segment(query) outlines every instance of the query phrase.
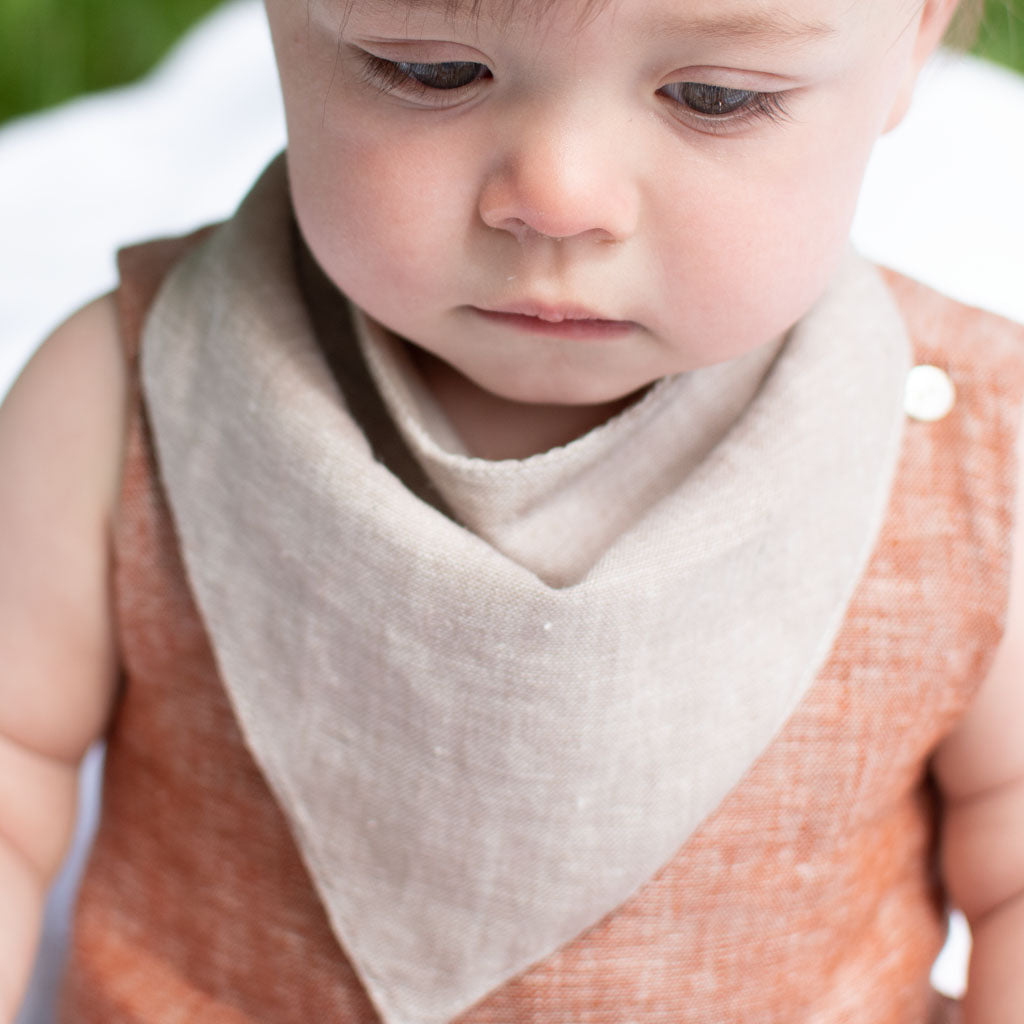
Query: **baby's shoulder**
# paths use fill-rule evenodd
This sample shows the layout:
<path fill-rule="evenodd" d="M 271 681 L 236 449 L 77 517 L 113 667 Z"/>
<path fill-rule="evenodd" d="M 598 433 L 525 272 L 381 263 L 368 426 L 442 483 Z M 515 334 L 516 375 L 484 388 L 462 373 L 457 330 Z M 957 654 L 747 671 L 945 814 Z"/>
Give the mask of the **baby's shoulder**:
<path fill-rule="evenodd" d="M 6 664 L 0 689 L 0 737 L 49 757 L 74 762 L 104 724 L 116 674 L 109 601 L 110 522 L 116 502 L 123 440 L 125 378 L 113 298 L 108 296 L 87 305 L 58 328 L 31 359 L 0 409 L 0 580 L 0 640 Z"/>
<path fill-rule="evenodd" d="M 93 519 L 93 528 L 110 513 L 118 476 L 124 424 L 125 375 L 114 296 L 105 294 L 73 314 L 44 341 L 18 377 L 0 409 L 0 508 L 7 517 L 16 509 L 26 509 L 26 526 L 47 515 L 62 516 L 79 512 Z M 4 529 L 0 534 L 6 541 L 9 533 Z"/>

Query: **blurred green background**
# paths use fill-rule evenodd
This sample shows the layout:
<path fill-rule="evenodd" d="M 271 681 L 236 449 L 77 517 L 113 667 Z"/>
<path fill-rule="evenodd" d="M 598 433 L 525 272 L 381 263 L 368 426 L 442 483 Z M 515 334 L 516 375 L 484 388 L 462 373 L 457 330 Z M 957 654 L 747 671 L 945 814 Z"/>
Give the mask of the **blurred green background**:
<path fill-rule="evenodd" d="M 1024 73 L 1024 0 L 986 0 L 985 15 L 975 52 Z"/>
<path fill-rule="evenodd" d="M 60 102 L 77 94 L 131 81 L 149 69 L 171 46 L 185 29 L 216 5 L 216 0 L 0 0 L 0 121 Z M 985 56 L 1024 72 L 1024 0 L 986 0 L 986 18 L 976 49 Z"/>
<path fill-rule="evenodd" d="M 129 82 L 147 71 L 188 27 L 217 5 L 219 0 L 0 0 L 0 122 L 16 115 L 47 107 L 77 94 Z"/>

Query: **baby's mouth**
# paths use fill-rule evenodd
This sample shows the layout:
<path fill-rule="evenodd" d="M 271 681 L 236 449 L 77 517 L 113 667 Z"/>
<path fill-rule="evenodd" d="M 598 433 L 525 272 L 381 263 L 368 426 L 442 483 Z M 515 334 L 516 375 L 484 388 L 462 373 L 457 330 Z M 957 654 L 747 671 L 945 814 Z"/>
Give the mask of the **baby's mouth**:
<path fill-rule="evenodd" d="M 577 306 L 552 306 L 528 302 L 514 304 L 498 309 L 470 308 L 485 320 L 515 329 L 550 336 L 573 338 L 610 338 L 623 335 L 636 329 L 638 325 L 631 321 L 613 319 Z"/>

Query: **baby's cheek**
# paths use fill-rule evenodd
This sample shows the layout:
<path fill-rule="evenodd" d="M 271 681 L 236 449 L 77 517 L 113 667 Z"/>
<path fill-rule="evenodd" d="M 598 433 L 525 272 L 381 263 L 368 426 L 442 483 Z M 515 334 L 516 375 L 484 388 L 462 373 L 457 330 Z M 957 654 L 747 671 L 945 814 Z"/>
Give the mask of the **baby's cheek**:
<path fill-rule="evenodd" d="M 320 147 L 313 153 L 292 145 L 289 154 L 289 170 L 295 211 L 304 236 L 318 260 L 338 286 L 351 295 L 375 282 L 379 288 L 392 283 L 401 285 L 402 267 L 394 263 L 392 254 L 399 250 L 401 238 L 408 235 L 408 222 L 396 208 L 378 170 L 358 157 L 358 152 L 342 146 Z"/>
<path fill-rule="evenodd" d="M 845 250 L 845 218 L 834 209 L 820 210 L 815 200 L 810 211 L 804 190 L 780 178 L 775 183 L 762 182 L 759 190 L 740 187 L 726 191 L 722 182 L 718 202 L 694 204 L 674 226 L 662 226 L 662 295 L 671 296 L 675 307 L 675 325 L 694 352 L 699 365 L 725 360 L 773 340 L 800 318 L 824 290 Z"/>
<path fill-rule="evenodd" d="M 867 144 L 844 145 L 837 140 L 818 138 L 791 155 L 792 159 L 779 165 L 769 179 L 762 180 L 759 199 L 748 203 L 745 214 L 752 228 L 753 245 L 748 243 L 748 263 L 761 288 L 752 294 L 753 301 L 764 306 L 777 319 L 792 321 L 802 315 L 824 288 L 847 249 L 850 225 L 854 214 L 860 183 L 870 148 Z"/>
<path fill-rule="evenodd" d="M 360 246 L 370 260 L 378 260 L 385 266 L 395 282 L 405 288 L 416 287 L 418 281 L 430 278 L 437 266 L 453 256 L 452 247 L 460 236 L 458 225 L 466 216 L 453 209 L 451 179 L 444 173 L 434 147 L 403 144 L 398 152 L 395 146 L 357 138 L 338 156 L 345 169 L 344 177 L 332 196 L 335 219 L 346 222 L 348 235 L 357 237 Z"/>

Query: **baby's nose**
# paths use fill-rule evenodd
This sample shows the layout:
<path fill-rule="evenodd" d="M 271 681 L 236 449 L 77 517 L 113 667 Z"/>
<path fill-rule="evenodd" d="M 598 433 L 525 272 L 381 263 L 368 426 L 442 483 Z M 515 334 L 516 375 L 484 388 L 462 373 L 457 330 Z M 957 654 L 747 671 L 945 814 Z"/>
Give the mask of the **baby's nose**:
<path fill-rule="evenodd" d="M 637 188 L 630 176 L 628 154 L 615 152 L 607 139 L 593 137 L 583 129 L 555 125 L 526 132 L 505 152 L 480 191 L 479 212 L 485 225 L 508 232 L 522 242 L 535 235 L 559 240 L 591 235 L 596 241 L 623 241 L 636 230 L 638 214 Z"/>

